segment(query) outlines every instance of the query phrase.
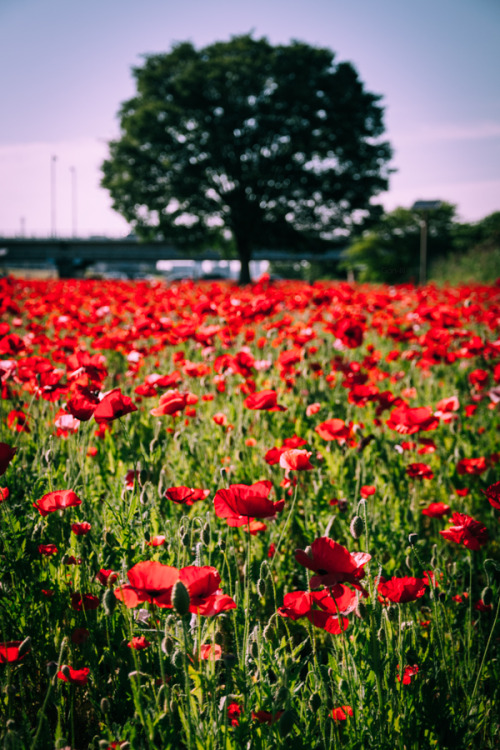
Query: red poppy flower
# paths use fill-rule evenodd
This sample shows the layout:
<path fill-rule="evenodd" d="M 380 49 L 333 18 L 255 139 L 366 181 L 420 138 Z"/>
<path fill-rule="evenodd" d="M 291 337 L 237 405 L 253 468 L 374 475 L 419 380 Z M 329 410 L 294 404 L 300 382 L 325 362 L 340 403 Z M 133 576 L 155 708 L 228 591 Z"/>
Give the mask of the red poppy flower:
<path fill-rule="evenodd" d="M 173 586 L 179 578 L 179 572 L 177 568 L 154 561 L 145 561 L 136 564 L 127 573 L 129 583 L 114 590 L 115 596 L 129 608 L 134 607 L 143 602 L 149 602 L 163 608 L 171 608 L 171 594 Z"/>
<path fill-rule="evenodd" d="M 94 412 L 94 419 L 98 424 L 107 423 L 133 412 L 137 411 L 137 408 L 129 397 L 122 394 L 120 389 L 116 388 L 106 394 L 99 403 Z"/>
<path fill-rule="evenodd" d="M 3 475 L 15 454 L 17 450 L 17 448 L 12 447 L 6 443 L 0 442 L 0 475 Z"/>
<path fill-rule="evenodd" d="M 424 580 L 420 578 L 410 577 L 405 576 L 403 577 L 393 577 L 389 580 L 381 579 L 378 586 L 378 590 L 380 594 L 388 599 L 392 602 L 399 603 L 406 603 L 420 598 L 425 594 L 426 588 L 426 584 Z"/>
<path fill-rule="evenodd" d="M 217 661 L 221 659 L 222 655 L 222 649 L 220 645 L 216 644 L 203 644 L 200 649 L 199 658 L 203 660 Z"/>
<path fill-rule="evenodd" d="M 82 594 L 79 592 L 75 592 L 71 594 L 71 605 L 74 610 L 79 611 L 83 611 L 94 610 L 98 608 L 100 604 L 99 598 L 91 594 Z"/>
<path fill-rule="evenodd" d="M 447 515 L 449 515 L 451 511 L 451 507 L 445 503 L 439 502 L 434 503 L 430 503 L 428 507 L 422 510 L 422 514 L 434 518 L 442 518 Z"/>
<path fill-rule="evenodd" d="M 130 648 L 137 650 L 143 650 L 150 646 L 151 644 L 144 635 L 138 636 L 133 637 L 131 641 L 126 645 Z"/>
<path fill-rule="evenodd" d="M 424 479 L 432 479 L 434 475 L 430 467 L 423 463 L 412 463 L 407 466 L 406 471 L 407 475 L 411 478 Z"/>
<path fill-rule="evenodd" d="M 98 580 L 101 584 L 105 585 L 109 585 L 113 583 L 117 580 L 118 576 L 119 575 L 110 569 L 100 569 L 96 576 L 96 580 Z"/>
<path fill-rule="evenodd" d="M 244 403 L 247 408 L 253 410 L 280 411 L 285 411 L 287 408 L 277 403 L 277 395 L 276 391 L 268 389 L 270 390 L 264 390 L 251 394 L 245 399 Z"/>
<path fill-rule="evenodd" d="M 285 451 L 281 454 L 279 463 L 281 467 L 289 471 L 295 471 L 310 470 L 314 469 L 313 465 L 309 461 L 312 451 L 309 451 L 297 449 L 290 449 Z"/>
<path fill-rule="evenodd" d="M 269 501 L 268 496 L 272 488 L 272 484 L 268 479 L 251 485 L 238 484 L 232 485 L 227 489 L 218 490 L 214 498 L 214 507 L 216 515 L 220 518 L 229 519 L 233 522 L 229 525 L 244 525 L 252 518 L 273 518 L 283 509 L 285 501 L 281 500 L 276 502 Z"/>
<path fill-rule="evenodd" d="M 228 705 L 227 711 L 228 719 L 233 727 L 238 726 L 239 722 L 239 717 L 242 710 L 240 705 L 234 702 Z"/>
<path fill-rule="evenodd" d="M 403 679 L 402 681 L 404 685 L 407 685 L 411 683 L 411 678 L 415 676 L 419 671 L 418 665 L 414 665 L 410 666 L 405 666 L 403 674 Z M 401 681 L 399 674 L 397 676 L 397 681 Z M 399 665 L 397 665 L 398 671 L 399 669 Z"/>
<path fill-rule="evenodd" d="M 76 685 L 82 686 L 87 684 L 90 672 L 90 668 L 75 669 L 65 664 L 57 674 L 57 677 L 63 681 Z"/>
<path fill-rule="evenodd" d="M 332 586 L 338 583 L 349 583 L 358 589 L 364 590 L 358 581 L 365 576 L 364 565 L 372 558 L 369 554 L 360 552 L 352 554 L 344 547 L 328 537 L 322 537 L 313 541 L 309 553 L 300 549 L 295 551 L 295 558 L 298 563 L 318 574 L 311 578 L 310 585 L 315 588 L 321 585 Z"/>
<path fill-rule="evenodd" d="M 313 416 L 314 414 L 318 413 L 321 408 L 321 404 L 317 402 L 310 404 L 306 407 L 306 416 L 309 417 Z"/>
<path fill-rule="evenodd" d="M 72 490 L 60 490 L 48 493 L 34 503 L 33 506 L 39 511 L 42 516 L 46 516 L 49 513 L 80 505 L 82 501 L 78 497 Z"/>
<path fill-rule="evenodd" d="M 182 393 L 175 389 L 169 390 L 160 397 L 159 405 L 149 412 L 154 416 L 175 415 L 186 407 L 187 403 L 187 394 Z"/>
<path fill-rule="evenodd" d="M 462 544 L 467 548 L 473 550 L 477 550 L 486 544 L 489 538 L 488 532 L 485 526 L 471 517 L 465 514 L 454 512 L 451 521 L 454 525 L 448 529 L 439 532 L 443 537 L 458 544 Z"/>
<path fill-rule="evenodd" d="M 494 509 L 500 510 L 500 482 L 496 482 L 488 487 L 486 490 L 480 490 L 487 498 Z"/>
<path fill-rule="evenodd" d="M 427 431 L 434 430 L 439 424 L 439 420 L 434 416 L 429 408 L 425 407 L 410 408 L 405 404 L 394 409 L 386 423 L 390 428 L 403 435 L 411 435 L 421 431 Z"/>
<path fill-rule="evenodd" d="M 79 645 L 83 644 L 89 638 L 90 634 L 88 628 L 75 628 L 71 635 L 71 640 L 74 644 Z"/>
<path fill-rule="evenodd" d="M 352 708 L 348 705 L 343 705 L 343 706 L 332 709 L 332 718 L 336 721 L 343 721 L 347 720 L 347 716 L 353 716 L 353 712 Z"/>
<path fill-rule="evenodd" d="M 93 415 L 99 403 L 97 392 L 78 385 L 76 390 L 72 397 L 67 401 L 66 406 L 71 415 L 80 421 L 89 421 Z"/>
<path fill-rule="evenodd" d="M 457 463 L 456 468 L 457 474 L 462 475 L 479 475 L 487 470 L 488 466 L 487 458 L 483 457 L 476 458 L 462 459 Z"/>
<path fill-rule="evenodd" d="M 190 601 L 189 612 L 204 616 L 211 616 L 219 614 L 221 612 L 236 608 L 236 604 L 231 597 L 222 593 L 219 588 L 220 580 L 220 575 L 214 567 L 208 566 L 188 566 L 179 570 L 179 578 L 186 587 L 190 596 Z"/>
<path fill-rule="evenodd" d="M 181 504 L 189 506 L 192 505 L 196 502 L 206 499 L 210 493 L 210 490 L 206 489 L 191 488 L 184 486 L 180 486 L 176 487 L 172 487 L 166 490 L 165 495 L 168 499 L 177 504 Z"/>
<path fill-rule="evenodd" d="M 262 710 L 255 711 L 257 712 L 252 711 L 252 718 L 262 723 L 269 725 L 276 723 L 280 718 L 284 711 L 278 711 L 274 713 Z"/>
<path fill-rule="evenodd" d="M 156 546 L 161 546 L 165 544 L 166 538 L 164 535 L 156 535 L 152 537 L 146 543 L 147 546 L 158 547 Z"/>
<path fill-rule="evenodd" d="M 10 495 L 10 491 L 8 487 L 0 487 L 0 503 L 5 502 L 3 501 L 7 500 Z"/>
<path fill-rule="evenodd" d="M 352 428 L 346 424 L 343 420 L 334 418 L 327 420 L 316 427 L 315 430 L 322 439 L 329 441 L 338 440 L 341 445 L 352 435 Z"/>
<path fill-rule="evenodd" d="M 8 641 L 6 642 L 0 643 L 0 665 L 8 663 L 13 664 L 17 663 L 28 653 L 29 649 L 25 653 L 20 656 L 19 653 L 19 648 L 24 641 Z"/>
<path fill-rule="evenodd" d="M 348 621 L 346 617 L 340 616 L 351 613 L 356 606 L 357 596 L 352 590 L 345 586 L 338 584 L 328 589 L 317 592 L 298 591 L 284 595 L 284 605 L 278 609 L 278 613 L 282 616 L 296 620 L 306 616 L 312 624 L 333 634 L 338 634 L 346 630 L 348 626 Z"/>
<path fill-rule="evenodd" d="M 357 348 L 362 344 L 363 338 L 363 327 L 360 323 L 348 318 L 343 318 L 335 327 L 335 334 L 342 343 L 345 346 L 350 349 Z"/>
<path fill-rule="evenodd" d="M 366 499 L 371 496 L 375 494 L 376 490 L 375 486 L 366 485 L 361 487 L 360 492 L 362 498 Z"/>
<path fill-rule="evenodd" d="M 58 549 L 55 544 L 41 544 L 39 545 L 38 546 L 38 552 L 44 556 L 48 557 L 57 554 L 58 550 Z"/>
<path fill-rule="evenodd" d="M 91 524 L 87 522 L 80 522 L 78 523 L 74 523 L 71 525 L 71 529 L 74 534 L 78 536 L 85 535 L 89 533 L 91 529 Z"/>

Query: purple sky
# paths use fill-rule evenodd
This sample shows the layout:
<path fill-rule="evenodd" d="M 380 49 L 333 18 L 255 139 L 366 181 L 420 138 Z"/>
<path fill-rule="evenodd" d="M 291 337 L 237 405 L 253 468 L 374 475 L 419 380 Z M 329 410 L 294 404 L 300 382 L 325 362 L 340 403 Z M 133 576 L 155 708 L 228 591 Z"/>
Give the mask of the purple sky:
<path fill-rule="evenodd" d="M 83 4 L 66 0 L 0 0 L 0 83 L 2 110 L 0 118 L 0 234 L 49 234 L 54 222 L 57 234 L 70 235 L 75 223 L 78 234 L 127 234 L 127 223 L 111 210 L 108 193 L 99 187 L 101 162 L 107 155 L 107 141 L 118 135 L 117 113 L 121 102 L 135 94 L 130 68 L 141 64 L 141 54 L 168 51 L 174 41 L 190 40 L 198 47 L 252 30 L 256 37 L 267 36 L 272 43 L 285 43 L 293 39 L 331 48 L 338 59 L 352 62 L 368 90 L 384 97 L 386 137 L 394 148 L 390 189 L 378 199 L 389 210 L 399 205 L 410 207 L 416 199 L 441 199 L 457 204 L 460 219 L 473 222 L 500 208 L 500 0 L 336 0 L 211 0 L 87 0 Z M 55 202 L 51 201 L 51 164 L 55 154 Z M 72 167 L 77 191 L 72 190 Z"/>

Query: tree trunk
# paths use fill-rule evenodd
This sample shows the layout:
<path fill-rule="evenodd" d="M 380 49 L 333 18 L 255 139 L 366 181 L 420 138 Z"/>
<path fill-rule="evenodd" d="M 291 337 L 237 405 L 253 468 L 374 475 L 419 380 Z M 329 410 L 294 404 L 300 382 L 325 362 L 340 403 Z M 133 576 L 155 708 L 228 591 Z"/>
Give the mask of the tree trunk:
<path fill-rule="evenodd" d="M 251 248 L 246 238 L 238 235 L 235 238 L 238 255 L 240 262 L 240 274 L 238 283 L 241 286 L 247 285 L 251 283 L 250 270 L 249 265 L 252 255 Z"/>

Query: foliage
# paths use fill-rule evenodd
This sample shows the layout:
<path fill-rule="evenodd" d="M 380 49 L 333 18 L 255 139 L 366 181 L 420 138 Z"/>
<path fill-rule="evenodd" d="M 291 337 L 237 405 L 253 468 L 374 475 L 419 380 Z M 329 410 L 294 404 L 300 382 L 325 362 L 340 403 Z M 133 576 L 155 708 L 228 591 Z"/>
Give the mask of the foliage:
<path fill-rule="evenodd" d="M 103 165 L 103 186 L 110 191 L 114 208 L 126 218 L 140 237 L 166 239 L 189 248 L 211 245 L 217 240 L 233 244 L 242 263 L 242 282 L 249 282 L 248 265 L 254 248 L 319 251 L 381 211 L 370 200 L 387 186 L 390 146 L 381 140 L 383 125 L 379 96 L 367 92 L 350 62 L 335 63 L 332 51 L 295 41 L 290 44 L 273 46 L 264 38 L 257 40 L 247 34 L 197 50 L 188 42 L 177 44 L 169 53 L 148 55 L 143 66 L 134 69 L 138 94 L 120 107 L 121 137 L 109 144 L 110 155 Z"/>
<path fill-rule="evenodd" d="M 346 251 L 341 267 L 349 271 L 353 271 L 361 281 L 400 283 L 418 279 L 419 273 L 421 219 L 421 212 L 399 207 L 389 213 L 384 214 L 377 225 L 353 241 Z M 443 202 L 440 207 L 429 214 L 428 233 L 428 258 L 429 262 L 450 252 L 454 246 L 455 216 L 455 206 Z"/>
<path fill-rule="evenodd" d="M 500 564 L 498 416 L 500 361 L 498 326 L 500 287 L 471 285 L 454 288 L 282 282 L 238 288 L 231 284 L 12 280 L 0 279 L 0 744 L 18 750 L 71 747 L 184 750 L 268 750 L 436 748 L 443 750 L 498 747 Z"/>

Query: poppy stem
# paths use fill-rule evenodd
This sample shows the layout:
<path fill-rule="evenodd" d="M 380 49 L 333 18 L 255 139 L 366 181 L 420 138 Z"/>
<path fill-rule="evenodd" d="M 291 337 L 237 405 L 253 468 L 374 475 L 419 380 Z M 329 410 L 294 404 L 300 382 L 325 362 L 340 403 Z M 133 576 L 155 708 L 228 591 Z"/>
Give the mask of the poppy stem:
<path fill-rule="evenodd" d="M 469 716 L 472 709 L 475 696 L 486 657 L 493 635 L 498 618 L 500 609 L 500 596 L 498 599 L 495 616 L 483 654 L 480 666 L 479 667 L 472 694 L 468 707 L 467 716 Z"/>
<path fill-rule="evenodd" d="M 297 484 L 294 489 L 294 493 L 291 506 L 288 515 L 280 533 L 278 541 L 275 548 L 275 552 L 271 560 L 270 565 L 270 574 L 272 573 L 274 562 L 277 558 L 281 544 L 294 510 L 297 498 L 298 490 Z"/>

